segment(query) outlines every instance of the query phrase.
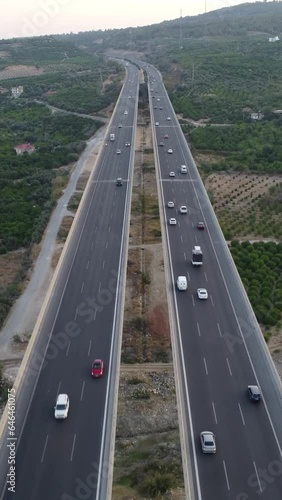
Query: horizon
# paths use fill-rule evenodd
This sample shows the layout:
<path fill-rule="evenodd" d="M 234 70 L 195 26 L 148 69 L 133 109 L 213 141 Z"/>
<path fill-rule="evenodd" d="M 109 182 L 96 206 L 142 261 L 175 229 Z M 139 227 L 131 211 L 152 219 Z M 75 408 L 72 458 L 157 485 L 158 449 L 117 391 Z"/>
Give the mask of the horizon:
<path fill-rule="evenodd" d="M 0 32 L 0 40 L 26 37 L 56 35 L 92 31 L 142 27 L 184 17 L 191 17 L 228 7 L 232 7 L 247 3 L 253 3 L 257 0 L 250 0 L 246 2 L 242 0 L 198 0 L 197 5 L 191 0 L 184 2 L 179 1 L 171 5 L 164 4 L 163 0 L 155 0 L 152 8 L 151 0 L 143 0 L 142 5 L 132 0 L 120 0 L 118 4 L 113 0 L 109 0 L 105 5 L 95 6 L 92 0 L 29 0 L 23 5 L 22 0 L 14 0 L 13 4 L 4 6 L 2 14 L 3 21 Z"/>

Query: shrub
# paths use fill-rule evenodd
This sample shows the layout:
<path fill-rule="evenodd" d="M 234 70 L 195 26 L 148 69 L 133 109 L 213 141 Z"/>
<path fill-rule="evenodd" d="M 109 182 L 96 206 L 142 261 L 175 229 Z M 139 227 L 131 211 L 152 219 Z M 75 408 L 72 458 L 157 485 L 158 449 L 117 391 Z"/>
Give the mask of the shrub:
<path fill-rule="evenodd" d="M 140 489 L 144 495 L 148 495 L 154 498 L 160 495 L 164 494 L 171 489 L 176 485 L 176 480 L 175 476 L 171 473 L 164 473 L 156 471 L 148 475 L 145 479 Z"/>
<path fill-rule="evenodd" d="M 128 385 L 137 385 L 141 383 L 143 383 L 145 382 L 141 379 L 137 377 L 133 377 L 127 381 Z"/>

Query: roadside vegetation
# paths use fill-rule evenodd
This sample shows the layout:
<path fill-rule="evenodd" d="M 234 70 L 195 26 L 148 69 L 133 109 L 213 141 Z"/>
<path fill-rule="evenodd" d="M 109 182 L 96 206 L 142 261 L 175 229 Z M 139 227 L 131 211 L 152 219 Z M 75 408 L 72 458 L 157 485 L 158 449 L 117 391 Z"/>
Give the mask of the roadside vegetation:
<path fill-rule="evenodd" d="M 225 172 L 223 173 L 213 173 L 209 175 L 204 175 L 204 183 L 225 236 L 226 240 L 239 239 L 244 239 L 273 238 L 282 242 L 282 175 L 271 175 L 241 174 L 237 172 L 230 173 Z"/>
<path fill-rule="evenodd" d="M 259 323 L 267 327 L 277 326 L 281 329 L 282 323 L 282 244 L 276 244 L 273 242 L 263 243 L 265 242 L 256 242 L 252 244 L 248 241 L 240 243 L 237 241 L 231 241 L 231 252 L 236 265 Z M 268 340 L 270 333 L 266 333 L 266 340 Z"/>

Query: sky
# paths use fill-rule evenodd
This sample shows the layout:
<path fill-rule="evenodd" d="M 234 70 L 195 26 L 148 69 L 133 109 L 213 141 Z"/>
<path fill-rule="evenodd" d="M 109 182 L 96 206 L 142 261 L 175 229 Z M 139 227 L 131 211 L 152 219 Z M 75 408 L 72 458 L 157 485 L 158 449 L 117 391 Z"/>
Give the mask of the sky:
<path fill-rule="evenodd" d="M 245 0 L 126 0 L 6 0 L 1 6 L 0 39 L 7 38 L 66 33 L 93 30 L 142 26 L 161 22 L 167 20 L 179 18 L 182 12 L 182 17 L 203 14 L 205 10 L 210 11 L 225 7 L 238 5 L 247 2 Z M 248 0 L 253 3 L 256 0 Z"/>

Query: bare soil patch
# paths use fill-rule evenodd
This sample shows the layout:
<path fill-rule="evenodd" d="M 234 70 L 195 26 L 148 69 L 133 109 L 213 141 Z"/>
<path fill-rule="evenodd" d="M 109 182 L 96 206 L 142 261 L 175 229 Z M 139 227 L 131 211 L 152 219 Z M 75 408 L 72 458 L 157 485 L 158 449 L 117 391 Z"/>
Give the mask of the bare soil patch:
<path fill-rule="evenodd" d="M 213 197 L 213 203 L 215 211 L 226 207 L 226 205 L 230 205 L 230 209 L 236 210 L 240 209 L 244 213 L 246 213 L 246 209 L 249 210 L 250 204 L 252 199 L 257 200 L 263 195 L 267 194 L 270 188 L 278 183 L 282 183 L 282 176 L 276 175 L 262 175 L 235 173 L 213 173 L 206 178 L 205 183 L 206 189 L 212 193 Z"/>
<path fill-rule="evenodd" d="M 11 252 L 0 256 L 0 288 L 4 288 L 13 283 L 16 277 L 22 266 L 22 260 L 25 254 L 25 250 L 21 250 L 19 251 Z"/>
<path fill-rule="evenodd" d="M 181 450 L 179 440 L 177 407 L 175 393 L 173 372 L 169 371 L 142 371 L 130 372 L 122 372 L 120 377 L 118 414 L 116 436 L 114 480 L 112 495 L 113 500 L 124 500 L 129 499 L 144 500 L 151 497 L 144 492 L 140 493 L 140 483 L 143 479 L 148 477 L 156 462 L 163 473 L 173 470 L 179 486 L 160 498 L 175 500 L 185 499 L 185 495 L 182 476 Z"/>
<path fill-rule="evenodd" d="M 16 65 L 11 65 L 13 66 L 8 66 L 4 69 L 0 71 L 0 80 L 4 80 L 9 79 L 23 77 L 36 76 L 41 75 L 45 72 L 42 68 L 38 68 L 34 66 Z"/>

